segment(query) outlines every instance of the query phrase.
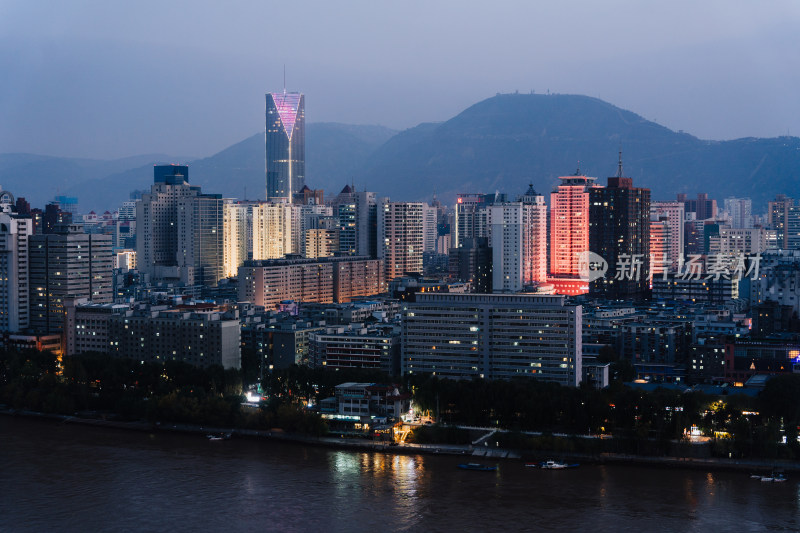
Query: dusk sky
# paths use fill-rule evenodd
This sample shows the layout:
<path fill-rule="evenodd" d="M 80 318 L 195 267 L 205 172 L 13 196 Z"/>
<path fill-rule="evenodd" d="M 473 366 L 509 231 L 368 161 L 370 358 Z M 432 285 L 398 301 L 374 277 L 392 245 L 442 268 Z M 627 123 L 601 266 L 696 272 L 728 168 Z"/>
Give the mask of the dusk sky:
<path fill-rule="evenodd" d="M 668 127 L 708 139 L 800 135 L 800 73 L 797 56 L 800 45 L 800 3 L 795 1 L 605 2 L 456 1 L 216 2 L 0 1 L 0 152 L 21 152 L 65 156 L 111 158 L 147 153 L 203 158 L 264 129 L 264 92 L 283 90 L 283 64 L 287 65 L 287 90 L 306 93 L 306 121 L 382 125 L 401 130 L 422 122 L 447 120 L 468 106 L 499 92 L 557 92 L 595 96 Z"/>

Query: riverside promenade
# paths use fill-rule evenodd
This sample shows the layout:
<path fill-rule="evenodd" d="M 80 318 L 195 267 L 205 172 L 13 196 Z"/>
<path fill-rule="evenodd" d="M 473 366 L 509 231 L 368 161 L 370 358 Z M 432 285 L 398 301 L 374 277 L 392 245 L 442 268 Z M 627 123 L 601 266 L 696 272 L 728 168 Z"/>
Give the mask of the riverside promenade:
<path fill-rule="evenodd" d="M 442 455 L 465 456 L 486 461 L 537 461 L 556 456 L 560 459 L 578 460 L 590 464 L 610 464 L 643 465 L 658 467 L 715 470 L 745 471 L 750 472 L 780 469 L 786 472 L 800 473 L 800 461 L 756 459 L 697 458 L 662 456 L 649 456 L 613 453 L 589 454 L 558 452 L 549 452 L 545 450 L 514 450 L 499 448 L 478 447 L 470 445 L 432 444 L 418 444 L 406 443 L 393 445 L 388 442 L 364 439 L 305 435 L 285 432 L 281 429 L 259 430 L 204 426 L 188 424 L 154 423 L 139 421 L 125 422 L 121 421 L 0 408 L 0 415 L 47 420 L 58 423 L 144 432 L 164 432 L 181 433 L 205 438 L 210 434 L 229 434 L 234 438 L 258 439 L 367 452 L 407 455 Z"/>

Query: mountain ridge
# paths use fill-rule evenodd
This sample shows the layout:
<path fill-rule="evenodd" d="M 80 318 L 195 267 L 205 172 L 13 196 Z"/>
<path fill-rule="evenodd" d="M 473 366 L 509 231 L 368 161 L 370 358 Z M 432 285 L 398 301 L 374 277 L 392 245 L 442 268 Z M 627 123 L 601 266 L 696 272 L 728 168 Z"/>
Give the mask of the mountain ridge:
<path fill-rule="evenodd" d="M 331 198 L 347 183 L 399 200 L 417 201 L 430 199 L 434 191 L 448 204 L 461 192 L 507 192 L 511 198 L 523 192 L 531 182 L 539 192 L 546 192 L 557 183 L 557 177 L 572 174 L 578 166 L 583 173 L 601 178 L 617 174 L 617 152 L 622 149 L 625 174 L 633 178 L 635 186 L 651 188 L 653 200 L 673 200 L 678 193 L 706 192 L 721 202 L 726 195 L 751 196 L 758 211 L 777 193 L 792 194 L 800 180 L 800 138 L 785 136 L 765 139 L 752 137 L 723 141 L 701 139 L 682 131 L 677 132 L 597 98 L 579 95 L 499 94 L 476 103 L 447 121 L 423 123 L 399 132 L 381 126 L 310 122 L 306 127 L 306 183 L 313 188 L 323 188 Z M 56 192 L 77 197 L 82 210 L 114 209 L 135 189 L 148 189 L 152 181 L 152 164 L 179 161 L 190 165 L 190 181 L 210 193 L 239 198 L 264 198 L 264 136 L 260 132 L 207 157 L 187 161 L 156 153 L 109 161 L 17 154 L 0 154 L 0 184 L 16 195 L 29 197 L 32 204 L 42 206 Z M 43 202 L 24 189 L 50 195 Z"/>

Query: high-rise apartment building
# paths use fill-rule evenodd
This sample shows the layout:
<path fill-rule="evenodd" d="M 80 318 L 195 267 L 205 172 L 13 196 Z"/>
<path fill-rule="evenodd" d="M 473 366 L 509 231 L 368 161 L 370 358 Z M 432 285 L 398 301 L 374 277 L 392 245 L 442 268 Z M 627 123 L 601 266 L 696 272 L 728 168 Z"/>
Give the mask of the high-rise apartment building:
<path fill-rule="evenodd" d="M 574 386 L 580 384 L 582 372 L 582 306 L 566 305 L 563 296 L 546 296 L 515 294 L 472 294 L 418 293 L 415 301 L 405 306 L 402 327 L 401 370 L 403 374 L 426 374 L 455 379 L 504 379 L 525 377 L 557 382 L 563 385 Z"/>
<path fill-rule="evenodd" d="M 436 242 L 438 235 L 438 225 L 437 208 L 423 203 L 423 252 L 436 252 Z"/>
<path fill-rule="evenodd" d="M 393 279 L 411 273 L 423 273 L 423 203 L 392 202 L 385 198 L 380 203 L 378 213 L 378 234 L 381 239 L 378 251 L 378 258 L 383 259 L 385 266 L 385 279 L 387 283 Z"/>
<path fill-rule="evenodd" d="M 621 154 L 617 176 L 608 178 L 608 186 L 603 188 L 593 188 L 590 193 L 590 250 L 599 255 L 608 263 L 608 269 L 605 276 L 594 280 L 590 284 L 590 295 L 612 299 L 645 299 L 649 294 L 650 252 L 650 189 L 633 187 L 632 179 L 623 176 Z"/>
<path fill-rule="evenodd" d="M 666 216 L 651 215 L 649 235 L 650 234 L 651 277 L 663 274 L 670 271 L 672 264 L 669 258 L 671 232 L 668 220 Z"/>
<path fill-rule="evenodd" d="M 257 260 L 282 258 L 287 254 L 294 253 L 292 234 L 292 223 L 293 205 L 282 203 L 262 203 L 252 206 L 252 216 L 253 246 L 252 259 Z"/>
<path fill-rule="evenodd" d="M 179 200 L 200 195 L 200 187 L 188 185 L 188 167 L 180 165 L 156 165 L 154 169 L 154 182 L 149 193 L 142 194 L 142 200 L 137 202 L 136 211 L 137 234 L 136 245 L 138 267 L 140 271 L 154 279 L 183 279 L 187 275 L 181 272 L 178 266 L 179 236 L 178 232 Z"/>
<path fill-rule="evenodd" d="M 580 255 L 589 250 L 589 192 L 598 187 L 593 183 L 596 178 L 579 175 L 558 178 L 562 181 L 551 194 L 550 221 L 550 273 L 548 281 L 553 284 L 557 294 L 572 295 L 585 294 L 589 291 L 588 281 L 580 279 Z"/>
<path fill-rule="evenodd" d="M 14 198 L 10 193 L 3 191 L 0 195 L 0 332 L 19 332 L 29 327 L 29 239 L 33 232 L 33 221 L 29 215 L 20 215 L 14 211 Z"/>
<path fill-rule="evenodd" d="M 717 205 L 716 200 L 709 199 L 707 193 L 699 193 L 696 199 L 688 199 L 686 194 L 677 194 L 677 201 L 684 203 L 685 213 L 695 213 L 695 218 L 698 220 L 704 220 L 716 218 L 717 213 Z"/>
<path fill-rule="evenodd" d="M 668 230 L 665 253 L 669 262 L 669 268 L 673 271 L 677 271 L 684 249 L 684 218 L 685 220 L 684 203 L 675 201 L 677 202 L 651 202 L 650 213 L 652 220 L 661 220 L 666 223 Z M 659 262 L 663 260 L 663 253 L 656 256 Z"/>
<path fill-rule="evenodd" d="M 520 292 L 525 285 L 545 283 L 547 279 L 547 241 L 546 234 L 547 214 L 543 196 L 537 194 L 531 186 L 525 195 L 521 196 L 519 202 L 499 203 L 488 206 L 489 243 L 493 256 L 493 292 Z"/>
<path fill-rule="evenodd" d="M 729 197 L 724 200 L 724 208 L 731 220 L 731 227 L 735 229 L 745 229 L 753 227 L 752 206 L 752 200 L 749 198 L 743 198 Z"/>
<path fill-rule="evenodd" d="M 305 125 L 304 94 L 293 92 L 286 93 L 285 89 L 283 93 L 266 93 L 266 187 L 268 200 L 291 202 L 294 196 L 302 190 L 305 184 Z"/>
<path fill-rule="evenodd" d="M 356 208 L 356 256 L 378 258 L 378 243 L 379 239 L 378 228 L 378 209 L 376 192 L 354 192 L 354 200 Z"/>
<path fill-rule="evenodd" d="M 332 257 L 339 249 L 339 233 L 337 229 L 308 229 L 305 234 L 305 248 L 304 257 L 309 258 L 313 258 Z"/>
<path fill-rule="evenodd" d="M 178 266 L 182 274 L 182 281 L 188 285 L 202 284 L 206 286 L 216 286 L 219 280 L 223 278 L 224 243 L 223 198 L 217 194 L 199 194 L 194 196 L 178 199 Z"/>
<path fill-rule="evenodd" d="M 54 333 L 62 330 L 64 319 L 64 300 L 69 297 L 78 298 L 87 298 L 95 303 L 112 303 L 112 269 L 111 236 L 84 233 L 82 225 L 61 225 L 55 227 L 53 233 L 30 236 L 29 242 L 30 294 L 30 327 L 40 333 Z"/>
<path fill-rule="evenodd" d="M 770 229 L 776 231 L 776 236 L 778 248 L 784 249 L 788 249 L 788 235 L 787 228 L 790 209 L 795 206 L 795 200 L 782 194 L 778 194 L 774 200 L 768 203 L 767 222 Z"/>
<path fill-rule="evenodd" d="M 238 203 L 233 200 L 225 199 L 223 205 L 223 277 L 236 277 L 239 268 L 248 258 L 248 242 L 252 250 L 252 223 L 248 225 L 248 210 L 252 216 L 252 209 L 248 203 Z M 250 230 L 248 235 L 248 226 Z"/>

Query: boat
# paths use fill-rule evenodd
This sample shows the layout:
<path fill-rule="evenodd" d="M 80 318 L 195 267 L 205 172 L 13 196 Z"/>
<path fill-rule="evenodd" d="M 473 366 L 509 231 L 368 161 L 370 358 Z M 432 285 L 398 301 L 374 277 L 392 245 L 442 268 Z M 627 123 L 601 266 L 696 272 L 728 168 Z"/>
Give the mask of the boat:
<path fill-rule="evenodd" d="M 571 464 L 563 463 L 552 460 L 548 460 L 539 464 L 539 467 L 543 469 L 553 469 L 551 470 L 561 469 L 574 468 L 579 466 L 579 464 Z"/>
<path fill-rule="evenodd" d="M 771 482 L 778 483 L 785 482 L 787 477 L 782 473 L 775 473 L 768 475 L 751 475 L 751 478 L 760 480 L 762 482 Z"/>
<path fill-rule="evenodd" d="M 458 468 L 466 470 L 483 471 L 493 471 L 497 470 L 497 466 L 490 466 L 478 463 L 462 463 L 458 464 Z"/>
<path fill-rule="evenodd" d="M 219 434 L 210 434 L 206 435 L 207 439 L 210 441 L 214 441 L 229 440 L 233 434 L 229 433 L 221 433 Z"/>

